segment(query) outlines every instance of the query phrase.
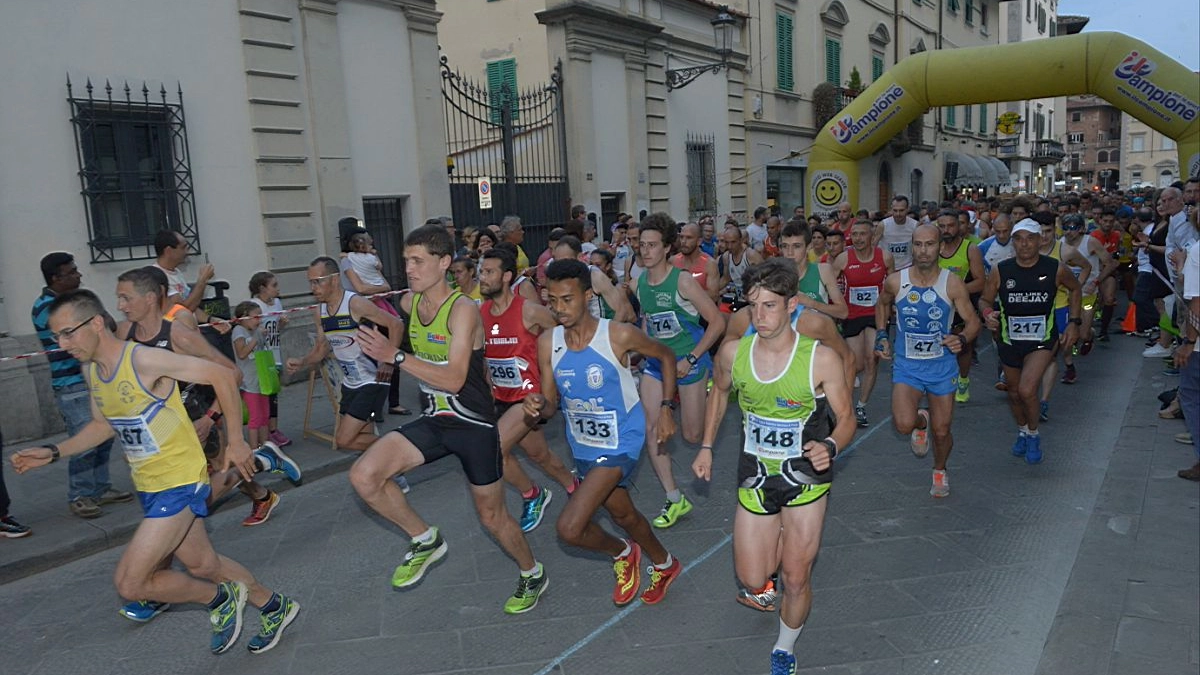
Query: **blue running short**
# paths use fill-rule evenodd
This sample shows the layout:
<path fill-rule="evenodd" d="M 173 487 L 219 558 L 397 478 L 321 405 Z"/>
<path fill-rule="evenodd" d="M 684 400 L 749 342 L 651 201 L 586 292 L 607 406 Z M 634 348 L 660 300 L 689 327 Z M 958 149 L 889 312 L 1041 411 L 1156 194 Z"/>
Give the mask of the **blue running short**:
<path fill-rule="evenodd" d="M 211 493 L 211 486 L 207 483 L 194 483 L 156 492 L 141 492 L 137 493 L 146 518 L 165 518 L 173 516 L 188 508 L 198 517 L 204 518 L 208 515 L 207 499 Z"/>

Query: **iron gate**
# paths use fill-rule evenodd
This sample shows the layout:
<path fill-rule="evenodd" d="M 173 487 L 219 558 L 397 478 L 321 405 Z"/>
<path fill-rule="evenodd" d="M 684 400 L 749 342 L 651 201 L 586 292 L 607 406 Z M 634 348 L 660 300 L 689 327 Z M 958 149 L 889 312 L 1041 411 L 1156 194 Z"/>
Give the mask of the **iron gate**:
<path fill-rule="evenodd" d="M 562 102 L 562 64 L 558 62 L 548 84 L 514 91 L 506 81 L 494 92 L 451 69 L 446 56 L 441 56 L 443 100 L 447 138 L 447 164 L 454 221 L 460 229 L 470 226 L 482 227 L 499 222 L 507 215 L 520 215 L 525 232 L 523 249 L 534 260 L 545 247 L 549 230 L 567 222 L 571 205 L 568 186 L 564 112 Z M 492 181 L 492 209 L 484 210 L 479 207 L 478 180 L 486 176 Z"/>

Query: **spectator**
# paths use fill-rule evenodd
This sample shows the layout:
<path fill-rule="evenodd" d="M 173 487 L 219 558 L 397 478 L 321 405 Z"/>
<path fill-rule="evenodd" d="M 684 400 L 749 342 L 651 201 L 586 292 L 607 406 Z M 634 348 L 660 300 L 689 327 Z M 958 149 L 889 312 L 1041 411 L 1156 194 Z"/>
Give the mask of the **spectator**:
<path fill-rule="evenodd" d="M 546 280 L 545 273 L 546 267 L 553 259 L 553 252 L 555 247 L 560 239 L 565 236 L 565 232 L 563 228 L 554 228 L 549 232 L 547 248 L 539 255 L 537 262 L 537 267 L 536 276 L 539 288 L 545 288 Z M 624 232 L 624 228 L 622 223 L 618 223 L 618 227 Z"/>
<path fill-rule="evenodd" d="M 269 406 L 268 397 L 261 392 L 258 375 L 257 364 L 254 353 L 264 349 L 260 330 L 262 310 L 254 301 L 244 301 L 235 306 L 234 315 L 239 320 L 232 330 L 232 339 L 238 367 L 241 373 L 240 393 L 248 412 L 247 434 L 250 447 L 259 448 L 269 440 L 268 422 L 269 416 Z"/>
<path fill-rule="evenodd" d="M 1179 313 L 1182 317 L 1183 335 L 1180 346 L 1174 352 L 1174 363 L 1181 373 L 1178 397 L 1197 462 L 1189 469 L 1179 470 L 1178 475 L 1186 480 L 1200 481 L 1200 355 L 1196 351 L 1196 342 L 1200 335 L 1200 241 L 1197 236 L 1200 232 L 1196 209 L 1192 209 L 1188 223 L 1192 230 L 1193 241 L 1186 250 L 1186 257 L 1179 270 L 1182 276 L 1183 297 L 1188 305 Z M 4 503 L 0 500 L 0 513 L 4 513 Z"/>
<path fill-rule="evenodd" d="M 769 234 L 766 225 L 769 216 L 767 208 L 760 206 L 755 209 L 753 216 L 753 222 L 748 226 L 747 231 L 749 235 L 749 247 L 757 251 L 761 254 L 763 251 L 763 244 Z"/>
<path fill-rule="evenodd" d="M 287 314 L 283 313 L 283 306 L 279 298 L 278 280 L 272 272 L 261 271 L 254 273 L 249 282 L 249 290 L 251 294 L 251 300 L 259 306 L 263 315 L 260 328 L 264 347 L 272 351 L 277 372 L 281 372 L 283 363 L 281 345 L 282 330 L 289 321 Z M 269 415 L 268 426 L 268 439 L 281 448 L 291 445 L 293 441 L 278 429 L 278 393 L 268 396 Z"/>
<path fill-rule="evenodd" d="M 49 327 L 49 307 L 58 295 L 78 289 L 82 278 L 72 254 L 65 252 L 53 252 L 41 258 L 40 267 L 46 285 L 32 307 L 32 322 L 42 346 L 48 353 L 52 387 L 57 407 L 71 437 L 92 421 L 91 398 L 79 361 L 64 351 L 58 351 L 58 344 Z M 68 499 L 70 511 L 80 518 L 89 519 L 101 516 L 103 504 L 130 502 L 133 498 L 132 493 L 113 489 L 109 475 L 109 460 L 113 441 L 109 439 L 89 451 L 70 457 L 68 468 Z"/>
<path fill-rule="evenodd" d="M 31 528 L 20 523 L 13 518 L 9 512 L 11 502 L 3 477 L 3 465 L 6 461 L 0 461 L 0 536 L 7 538 L 20 538 L 28 536 L 32 533 Z M 2 431 L 0 434 L 0 457 L 2 457 L 3 441 Z"/>
<path fill-rule="evenodd" d="M 195 285 L 189 286 L 182 275 L 180 268 L 186 265 L 189 254 L 187 241 L 180 233 L 172 230 L 162 230 L 157 233 L 154 244 L 156 255 L 155 265 L 166 274 L 168 281 L 168 298 L 171 303 L 180 304 L 193 312 L 197 312 L 203 299 L 207 285 L 215 273 L 213 265 L 206 263 L 200 267 Z M 197 318 L 203 322 L 206 318 L 201 314 Z"/>
<path fill-rule="evenodd" d="M 518 275 L 524 274 L 525 270 L 529 268 L 530 264 L 529 258 L 521 246 L 524 239 L 524 230 L 520 218 L 514 215 L 504 217 L 500 225 L 500 241 L 505 241 L 511 243 L 516 247 L 517 253 L 516 259 Z"/>

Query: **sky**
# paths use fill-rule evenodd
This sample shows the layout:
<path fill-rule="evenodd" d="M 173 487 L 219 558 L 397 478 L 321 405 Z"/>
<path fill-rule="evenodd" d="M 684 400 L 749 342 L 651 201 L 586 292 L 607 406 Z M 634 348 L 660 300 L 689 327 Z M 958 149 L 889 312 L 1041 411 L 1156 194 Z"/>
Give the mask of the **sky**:
<path fill-rule="evenodd" d="M 1079 15 L 1091 17 L 1083 32 L 1108 31 L 1121 32 L 1141 40 L 1176 60 L 1192 71 L 1200 71 L 1200 4 L 1195 0 L 1059 0 L 1058 15 Z"/>

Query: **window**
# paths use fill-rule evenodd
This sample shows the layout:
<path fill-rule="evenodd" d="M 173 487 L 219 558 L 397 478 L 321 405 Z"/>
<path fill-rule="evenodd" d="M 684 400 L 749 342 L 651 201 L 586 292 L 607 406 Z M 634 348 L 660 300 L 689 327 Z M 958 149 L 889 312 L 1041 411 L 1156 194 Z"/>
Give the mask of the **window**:
<path fill-rule="evenodd" d="M 1145 134 L 1135 134 L 1130 136 L 1130 148 L 1131 152 L 1145 152 Z"/>
<path fill-rule="evenodd" d="M 884 71 L 884 59 L 881 53 L 872 53 L 871 60 L 872 81 L 878 80 L 882 75 Z"/>
<path fill-rule="evenodd" d="M 958 13 L 960 2 L 959 4 L 959 0 L 948 0 L 947 6 L 947 10 L 952 14 Z"/>
<path fill-rule="evenodd" d="M 697 135 L 689 132 L 686 139 L 687 178 L 689 202 L 689 213 L 694 214 L 715 212 L 717 208 L 715 166 L 715 135 Z"/>
<path fill-rule="evenodd" d="M 1032 19 L 1032 0 L 1026 0 L 1026 20 L 1029 21 Z"/>
<path fill-rule="evenodd" d="M 1118 163 L 1120 160 L 1120 150 L 1111 150 L 1109 157 L 1109 161 L 1112 163 Z"/>
<path fill-rule="evenodd" d="M 968 27 L 974 25 L 975 19 L 975 11 L 974 0 L 965 0 L 965 23 Z"/>
<path fill-rule="evenodd" d="M 776 23 L 777 89 L 791 92 L 794 88 L 793 53 L 793 17 L 787 14 L 778 13 Z"/>
<path fill-rule="evenodd" d="M 969 104 L 964 106 L 964 110 L 963 131 L 970 131 L 973 125 L 973 109 Z"/>
<path fill-rule="evenodd" d="M 841 44 L 839 40 L 833 37 L 826 37 L 825 44 L 826 66 L 825 81 L 838 87 L 842 87 L 840 58 L 841 48 Z"/>
<path fill-rule="evenodd" d="M 1035 115 L 1034 119 L 1035 125 L 1035 140 L 1046 139 L 1046 116 L 1039 110 Z"/>
<path fill-rule="evenodd" d="M 910 188 L 909 197 L 912 202 L 917 202 L 921 199 L 922 193 L 922 181 L 923 175 L 922 171 L 918 169 L 913 169 L 910 174 Z"/>
<path fill-rule="evenodd" d="M 1082 115 L 1080 111 L 1073 111 L 1070 113 L 1071 117 L 1070 118 L 1072 122 L 1080 122 L 1082 118 Z"/>
<path fill-rule="evenodd" d="M 486 63 L 486 70 L 489 96 L 491 103 L 491 123 L 501 124 L 502 108 L 506 98 L 513 121 L 519 118 L 519 98 L 517 84 L 515 59 L 510 58 Z"/>
<path fill-rule="evenodd" d="M 1106 131 L 1102 130 L 1097 130 L 1097 142 L 1104 142 L 1108 140 L 1108 136 Z"/>
<path fill-rule="evenodd" d="M 1068 144 L 1083 144 L 1083 132 L 1074 132 L 1068 134 Z"/>
<path fill-rule="evenodd" d="M 1131 182 L 1134 184 L 1141 182 L 1142 176 L 1142 172 L 1139 170 L 1131 171 Z"/>
<path fill-rule="evenodd" d="M 176 103 L 169 102 L 166 89 L 161 84 L 154 101 L 148 86 L 144 82 L 139 97 L 127 84 L 123 94 L 114 100 L 111 87 L 106 86 L 104 98 L 94 98 L 93 86 L 88 82 L 86 98 L 75 98 L 69 79 L 67 85 L 79 165 L 79 174 L 88 224 L 88 237 L 92 262 L 146 259 L 154 258 L 153 241 L 159 230 L 169 229 L 181 232 L 192 254 L 200 251 L 181 88 Z"/>
<path fill-rule="evenodd" d="M 981 2 L 979 10 L 979 22 L 982 32 L 986 34 L 988 26 L 988 7 L 986 2 Z"/>
<path fill-rule="evenodd" d="M 1048 13 L 1041 4 L 1039 4 L 1036 11 L 1037 21 L 1037 26 L 1039 34 L 1043 34 L 1046 32 L 1048 25 Z"/>
<path fill-rule="evenodd" d="M 1079 171 L 1081 163 L 1079 153 L 1071 153 L 1069 156 L 1069 170 L 1074 172 L 1075 171 Z"/>
<path fill-rule="evenodd" d="M 979 104 L 979 115 L 978 132 L 981 134 L 985 134 L 988 132 L 987 123 L 988 109 L 986 104 Z"/>
<path fill-rule="evenodd" d="M 1166 151 L 1171 151 L 1176 150 L 1176 144 L 1174 140 L 1168 137 L 1161 137 L 1161 142 L 1160 149 Z"/>
<path fill-rule="evenodd" d="M 1097 163 L 1109 163 L 1109 156 L 1108 152 L 1104 150 L 1100 150 L 1097 154 Z"/>
<path fill-rule="evenodd" d="M 951 128 L 956 127 L 956 106 L 950 106 L 945 109 L 945 126 Z"/>

